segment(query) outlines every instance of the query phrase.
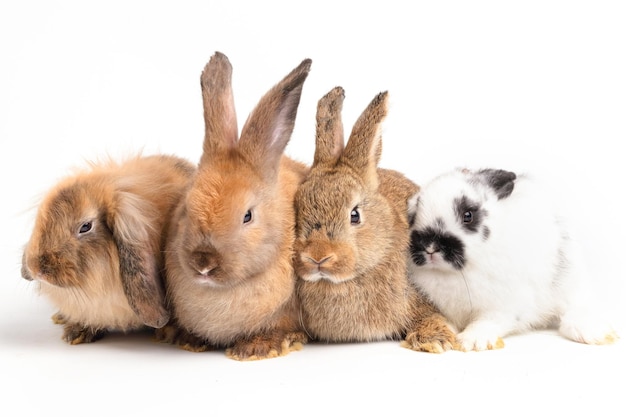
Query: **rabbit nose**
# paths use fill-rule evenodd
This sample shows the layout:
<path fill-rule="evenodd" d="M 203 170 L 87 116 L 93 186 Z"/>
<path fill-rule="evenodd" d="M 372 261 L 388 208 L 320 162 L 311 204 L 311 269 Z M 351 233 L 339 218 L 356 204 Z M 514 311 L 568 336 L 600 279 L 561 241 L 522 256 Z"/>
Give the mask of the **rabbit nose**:
<path fill-rule="evenodd" d="M 307 257 L 307 259 L 318 266 L 318 267 L 321 266 L 332 258 L 332 255 L 330 255 L 325 257 L 320 260 L 310 257 Z"/>
<path fill-rule="evenodd" d="M 31 281 L 33 280 L 33 276 L 30 270 L 26 264 L 25 258 L 24 260 L 21 267 L 21 274 L 22 278 L 26 280 Z"/>
<path fill-rule="evenodd" d="M 194 269 L 196 269 L 200 274 L 205 275 L 209 274 L 216 268 L 218 264 L 217 255 L 212 251 L 195 250 L 191 255 L 191 263 Z"/>
<path fill-rule="evenodd" d="M 209 276 L 211 273 L 215 268 L 205 268 L 203 269 L 198 271 L 201 275 L 205 276 Z"/>
<path fill-rule="evenodd" d="M 431 255 L 435 253 L 440 251 L 440 250 L 439 246 L 433 243 L 433 244 L 428 245 L 425 250 L 429 255 Z"/>

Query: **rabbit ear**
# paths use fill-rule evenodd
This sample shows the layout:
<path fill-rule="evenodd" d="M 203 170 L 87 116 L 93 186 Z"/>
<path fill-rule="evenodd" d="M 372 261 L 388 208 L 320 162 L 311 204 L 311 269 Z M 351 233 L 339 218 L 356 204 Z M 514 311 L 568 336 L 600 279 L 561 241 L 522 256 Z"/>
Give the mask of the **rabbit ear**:
<path fill-rule="evenodd" d="M 319 100 L 317 107 L 316 122 L 316 142 L 314 158 L 312 167 L 316 167 L 320 165 L 327 166 L 331 166 L 336 163 L 344 148 L 344 138 L 343 125 L 341 115 L 343 102 L 345 97 L 345 93 L 343 87 L 336 87 Z"/>
<path fill-rule="evenodd" d="M 491 187 L 497 196 L 499 200 L 508 197 L 513 191 L 515 184 L 516 174 L 512 172 L 498 169 L 481 169 L 477 173 L 487 185 Z"/>
<path fill-rule="evenodd" d="M 150 233 L 146 228 L 151 222 L 149 214 L 151 209 L 145 206 L 139 198 L 133 194 L 125 192 L 119 192 L 115 204 L 116 210 L 107 214 L 107 222 L 112 231 L 113 239 L 118 251 L 120 267 L 120 274 L 124 291 L 131 307 L 144 323 L 150 327 L 159 328 L 166 324 L 169 319 L 169 314 L 165 307 L 165 298 L 156 258 L 157 254 L 153 253 L 153 245 L 150 239 Z"/>
<path fill-rule="evenodd" d="M 351 133 L 347 145 L 339 162 L 349 164 L 358 174 L 368 182 L 377 184 L 377 175 L 376 171 L 381 155 L 382 149 L 381 124 L 387 113 L 387 92 L 381 92 L 373 99 L 356 121 Z"/>
<path fill-rule="evenodd" d="M 303 84 L 309 73 L 312 60 L 306 59 L 263 96 L 244 124 L 239 142 L 239 148 L 246 157 L 256 165 L 261 167 L 261 173 L 275 173 L 284 150 L 292 134 L 302 91 Z"/>
<path fill-rule="evenodd" d="M 216 52 L 206 65 L 201 75 L 201 87 L 204 111 L 205 131 L 203 150 L 203 157 L 209 157 L 236 145 L 238 137 L 238 130 L 231 82 L 232 78 L 232 67 L 227 57 L 220 52 Z"/>

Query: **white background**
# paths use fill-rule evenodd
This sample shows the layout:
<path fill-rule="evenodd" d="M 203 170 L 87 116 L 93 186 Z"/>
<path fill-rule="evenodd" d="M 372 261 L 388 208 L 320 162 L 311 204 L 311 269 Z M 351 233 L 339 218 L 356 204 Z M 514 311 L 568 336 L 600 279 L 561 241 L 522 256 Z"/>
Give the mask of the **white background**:
<path fill-rule="evenodd" d="M 382 166 L 400 170 L 420 184 L 440 172 L 460 165 L 537 172 L 550 182 L 580 227 L 593 276 L 619 326 L 624 312 L 624 243 L 626 239 L 623 150 L 626 134 L 626 7 L 621 1 L 436 1 L 265 1 L 142 2 L 120 1 L 95 2 L 19 1 L 0 4 L 0 164 L 3 196 L 0 208 L 0 370 L 2 409 L 17 415 L 220 415 L 231 414 L 317 415 L 396 414 L 415 415 L 565 413 L 624 415 L 624 342 L 602 347 L 576 344 L 549 330 L 508 338 L 503 350 L 477 353 L 420 354 L 400 348 L 396 342 L 329 346 L 309 345 L 283 358 L 247 363 L 227 359 L 222 352 L 195 354 L 151 342 L 148 335 L 111 336 L 94 344 L 70 346 L 61 341 L 61 328 L 49 321 L 54 309 L 19 275 L 21 248 L 29 237 L 38 197 L 73 167 L 105 154 L 123 156 L 136 151 L 173 153 L 197 161 L 200 155 L 203 129 L 199 76 L 204 65 L 216 49 L 226 54 L 234 65 L 233 86 L 240 127 L 260 96 L 306 57 L 314 61 L 304 88 L 295 129 L 286 153 L 309 164 L 313 159 L 315 107 L 318 99 L 337 84 L 345 87 L 344 122 L 347 129 L 378 91 L 389 90 L 391 106 L 385 124 Z"/>

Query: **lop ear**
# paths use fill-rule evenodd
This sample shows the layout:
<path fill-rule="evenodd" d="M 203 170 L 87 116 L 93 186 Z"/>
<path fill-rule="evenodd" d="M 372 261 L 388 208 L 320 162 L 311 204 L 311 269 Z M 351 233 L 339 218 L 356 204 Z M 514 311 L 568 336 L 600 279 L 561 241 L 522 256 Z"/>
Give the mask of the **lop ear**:
<path fill-rule="evenodd" d="M 239 144 L 239 148 L 244 156 L 253 163 L 261 168 L 261 172 L 274 175 L 277 171 L 281 157 L 291 137 L 294 127 L 304 82 L 308 75 L 312 63 L 311 59 L 305 59 L 285 77 L 265 94 L 251 113 L 243 127 Z"/>
<path fill-rule="evenodd" d="M 325 167 L 335 165 L 337 161 L 344 149 L 344 136 L 342 119 L 341 114 L 345 93 L 343 87 L 335 87 L 318 101 L 316 117 L 316 142 L 314 158 L 312 166 L 314 168 L 320 166 Z"/>
<path fill-rule="evenodd" d="M 477 173 L 484 183 L 491 187 L 497 196 L 498 200 L 508 197 L 513 191 L 515 185 L 515 181 L 517 177 L 515 173 L 499 169 L 481 169 Z"/>
<path fill-rule="evenodd" d="M 205 127 L 205 136 L 203 146 L 203 160 L 235 146 L 238 138 L 238 131 L 232 87 L 232 67 L 227 57 L 219 52 L 215 52 L 206 65 L 201 75 L 201 87 L 203 103 Z"/>
<path fill-rule="evenodd" d="M 368 106 L 358 118 L 353 128 L 344 152 L 339 161 L 350 166 L 363 178 L 366 183 L 377 186 L 377 168 L 382 152 L 382 139 L 381 135 L 382 123 L 387 114 L 387 92 L 381 92 L 370 102 Z"/>
<path fill-rule="evenodd" d="M 120 274 L 124 291 L 131 307 L 146 325 L 155 328 L 159 328 L 165 325 L 169 319 L 169 313 L 166 308 L 163 286 L 157 259 L 160 254 L 155 252 L 154 244 L 151 235 L 158 232 L 150 229 L 155 213 L 138 197 L 131 193 L 119 191 L 112 212 L 107 213 L 107 222 L 112 231 L 113 239 L 118 251 L 120 266 Z"/>

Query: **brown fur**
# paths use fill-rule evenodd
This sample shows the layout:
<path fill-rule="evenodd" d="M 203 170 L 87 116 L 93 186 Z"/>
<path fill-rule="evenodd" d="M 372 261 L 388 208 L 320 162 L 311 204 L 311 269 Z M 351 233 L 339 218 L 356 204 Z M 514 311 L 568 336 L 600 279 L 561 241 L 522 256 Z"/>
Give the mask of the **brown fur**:
<path fill-rule="evenodd" d="M 409 235 L 408 229 L 407 200 L 420 188 L 399 172 L 376 167 L 381 155 L 380 125 L 386 115 L 387 92 L 377 95 L 356 122 L 344 150 L 341 111 L 344 95 L 342 88 L 336 87 L 318 102 L 316 149 L 314 162 L 309 175 L 300 187 L 295 198 L 297 224 L 295 267 L 300 278 L 297 289 L 301 303 L 303 321 L 307 331 L 316 339 L 329 342 L 369 341 L 402 338 L 409 335 L 406 346 L 416 350 L 441 351 L 451 348 L 454 342 L 454 335 L 444 319 L 408 281 L 407 270 Z M 351 224 L 351 215 L 357 207 L 361 217 L 358 224 Z"/>
<path fill-rule="evenodd" d="M 300 346 L 307 339 L 298 327 L 298 304 L 294 295 L 295 277 L 292 264 L 295 216 L 292 199 L 307 170 L 306 166 L 283 155 L 293 129 L 303 83 L 310 69 L 310 60 L 305 60 L 262 98 L 246 122 L 238 139 L 231 83 L 231 67 L 227 57 L 218 52 L 210 59 L 201 76 L 206 131 L 199 171 L 188 194 L 177 210 L 166 257 L 168 297 L 175 315 L 173 326 L 181 328 L 179 334 L 171 329 L 162 332 L 162 340 L 178 344 L 190 350 L 203 350 L 207 347 L 226 347 L 228 356 L 240 360 L 260 359 L 283 355 Z M 243 222 L 248 210 L 251 214 L 247 222 Z"/>
<path fill-rule="evenodd" d="M 111 161 L 92 163 L 89 168 L 61 180 L 44 198 L 39 207 L 32 234 L 23 252 L 22 277 L 37 281 L 40 293 L 49 298 L 59 311 L 53 317 L 54 322 L 64 325 L 64 339 L 71 344 L 95 341 L 109 331 L 130 331 L 144 326 L 161 327 L 167 322 L 169 315 L 166 309 L 162 279 L 164 232 L 168 227 L 172 212 L 195 169 L 189 162 L 173 156 L 136 156 L 121 162 Z M 84 233 L 78 233 L 88 222 L 92 229 Z"/>

